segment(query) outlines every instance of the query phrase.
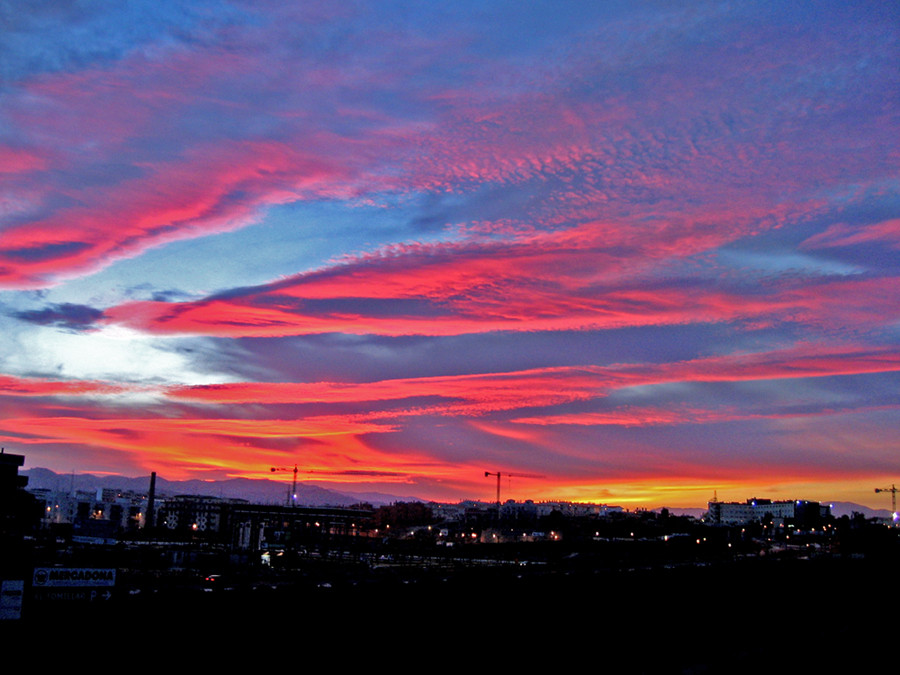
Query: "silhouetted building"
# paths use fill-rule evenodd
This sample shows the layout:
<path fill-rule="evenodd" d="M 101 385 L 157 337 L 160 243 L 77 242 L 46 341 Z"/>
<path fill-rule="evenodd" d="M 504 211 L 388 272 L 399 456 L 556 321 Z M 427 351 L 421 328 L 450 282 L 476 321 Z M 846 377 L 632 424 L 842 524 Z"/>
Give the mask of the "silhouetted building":
<path fill-rule="evenodd" d="M 822 519 L 830 516 L 830 506 L 811 501 L 801 500 L 774 501 L 767 499 L 752 498 L 742 502 L 724 502 L 714 501 L 708 502 L 708 521 L 713 524 L 728 525 L 738 525 L 769 520 L 782 523 L 788 520 L 793 521 L 803 527 L 813 527 L 820 523 Z"/>
<path fill-rule="evenodd" d="M 297 540 L 339 535 L 355 535 L 371 526 L 373 514 L 371 509 L 332 507 L 301 507 L 251 504 L 247 500 L 198 495 L 182 495 L 163 501 L 158 507 L 157 527 L 160 531 L 169 530 L 175 534 L 186 535 L 224 544 L 232 550 L 255 551 Z"/>
<path fill-rule="evenodd" d="M 146 507 L 147 501 L 144 495 L 130 491 L 102 488 L 95 490 L 82 490 L 68 491 L 40 488 L 29 491 L 41 504 L 42 518 L 44 526 L 66 523 L 74 524 L 86 521 L 102 521 L 110 524 L 102 526 L 104 532 L 127 532 L 137 530 L 144 520 L 143 512 Z"/>
<path fill-rule="evenodd" d="M 34 527 L 39 517 L 35 500 L 25 491 L 28 481 L 27 476 L 18 475 L 19 467 L 24 466 L 24 455 L 11 454 L 0 448 L 0 531 L 4 538 L 8 536 L 20 536 L 24 530 L 29 530 Z"/>
<path fill-rule="evenodd" d="M 201 495 L 180 495 L 164 501 L 158 509 L 157 526 L 163 528 L 186 533 L 207 534 L 220 533 L 226 518 L 226 510 L 228 505 L 234 503 L 247 504 L 246 500 L 230 499 Z"/>
<path fill-rule="evenodd" d="M 8 453 L 0 448 L 0 553 L 0 573 L 6 574 L 24 564 L 24 535 L 36 529 L 40 519 L 40 507 L 36 500 L 24 490 L 29 478 L 18 475 L 18 470 L 24 463 L 24 456 Z"/>
<path fill-rule="evenodd" d="M 28 480 L 27 476 L 18 476 L 18 468 L 24 465 L 24 456 L 5 452 L 5 449 L 0 448 L 0 496 L 7 496 L 20 489 L 24 489 L 27 486 Z"/>

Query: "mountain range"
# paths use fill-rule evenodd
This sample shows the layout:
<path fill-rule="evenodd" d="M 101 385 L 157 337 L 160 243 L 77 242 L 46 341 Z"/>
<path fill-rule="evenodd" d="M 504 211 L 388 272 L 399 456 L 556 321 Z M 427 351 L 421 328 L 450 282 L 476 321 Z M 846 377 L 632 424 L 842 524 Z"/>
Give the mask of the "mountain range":
<path fill-rule="evenodd" d="M 221 481 L 205 481 L 199 480 L 173 481 L 157 476 L 157 492 L 158 496 L 193 495 L 206 495 L 227 498 L 241 498 L 253 503 L 276 504 L 286 503 L 290 489 L 287 482 L 264 479 L 237 478 Z M 145 493 L 149 491 L 150 476 L 128 477 L 119 475 L 59 474 L 44 468 L 34 468 L 20 472 L 29 478 L 28 488 L 68 491 L 77 489 L 93 491 L 104 488 Z M 303 483 L 297 483 L 297 504 L 314 506 L 347 506 L 363 502 L 378 506 L 396 502 L 429 501 L 413 496 L 404 496 L 373 492 L 341 492 Z M 833 515 L 839 517 L 857 512 L 868 518 L 890 518 L 891 512 L 887 509 L 876 509 L 850 502 L 831 502 Z M 689 515 L 699 518 L 706 512 L 706 508 L 688 508 L 668 507 L 669 512 L 675 515 Z"/>
<path fill-rule="evenodd" d="M 284 504 L 289 496 L 289 482 L 264 479 L 237 478 L 220 481 L 204 481 L 200 480 L 174 481 L 157 476 L 156 489 L 158 496 L 199 495 L 244 499 L 253 503 L 270 504 Z M 128 477 L 119 475 L 59 474 L 44 468 L 34 468 L 20 472 L 29 478 L 27 489 L 46 489 L 62 491 L 82 490 L 93 491 L 104 488 L 145 493 L 149 492 L 150 476 Z M 335 506 L 350 505 L 366 502 L 376 506 L 401 501 L 425 501 L 414 497 L 393 495 L 375 492 L 350 493 L 332 490 L 313 485 L 297 483 L 297 504 L 316 506 L 331 505 Z"/>

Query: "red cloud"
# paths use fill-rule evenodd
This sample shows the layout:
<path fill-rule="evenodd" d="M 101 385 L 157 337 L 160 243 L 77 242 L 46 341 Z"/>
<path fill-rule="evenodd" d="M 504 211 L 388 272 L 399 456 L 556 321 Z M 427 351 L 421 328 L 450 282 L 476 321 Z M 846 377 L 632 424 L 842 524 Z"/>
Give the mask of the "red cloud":
<path fill-rule="evenodd" d="M 750 293 L 736 286 L 732 292 L 697 283 L 680 287 L 675 279 L 663 285 L 641 278 L 653 262 L 676 251 L 688 254 L 711 244 L 702 232 L 699 240 L 658 237 L 656 243 L 615 258 L 608 250 L 631 246 L 625 227 L 585 226 L 557 233 L 533 235 L 522 241 L 480 244 L 468 243 L 408 246 L 270 284 L 187 303 L 137 302 L 106 309 L 107 321 L 124 323 L 150 332 L 266 337 L 334 332 L 392 335 L 450 335 L 501 330 L 577 330 L 740 320 L 754 322 L 791 321 L 829 327 L 879 325 L 900 315 L 900 300 L 895 279 L 843 279 L 827 282 L 792 279 L 763 286 Z"/>
<path fill-rule="evenodd" d="M 56 212 L 46 218 L 9 228 L 0 233 L 0 285 L 25 287 L 45 284 L 51 280 L 91 270 L 117 259 L 135 255 L 146 248 L 175 240 L 239 227 L 253 220 L 260 206 L 296 199 L 305 195 L 331 190 L 341 177 L 341 169 L 278 143 L 237 142 L 219 144 L 214 148 L 197 148 L 188 152 L 185 161 L 147 164 L 144 168 L 148 175 L 118 182 L 112 187 L 81 188 L 79 204 Z M 230 196 L 237 192 L 249 195 L 245 200 L 233 200 Z"/>
<path fill-rule="evenodd" d="M 0 396 L 72 396 L 121 393 L 128 390 L 127 387 L 102 382 L 88 381 L 56 381 L 33 378 L 24 378 L 0 375 Z"/>
<path fill-rule="evenodd" d="M 600 412 L 589 412 L 516 418 L 509 421 L 514 423 L 544 426 L 561 425 L 596 426 L 615 426 L 636 427 L 652 425 L 701 424 L 743 420 L 774 419 L 793 419 L 801 417 L 814 417 L 887 410 L 900 410 L 900 406 L 878 406 L 838 410 L 830 409 L 807 412 L 788 411 L 765 413 L 740 412 L 733 409 L 707 409 L 640 407 L 629 406 L 619 409 Z"/>
<path fill-rule="evenodd" d="M 360 472 L 390 472 L 394 478 L 381 478 L 389 482 L 404 481 L 409 476 L 450 478 L 464 471 L 462 463 L 455 467 L 413 451 L 401 453 L 385 453 L 370 446 L 363 438 L 367 434 L 393 431 L 392 426 L 360 421 L 344 416 L 322 416 L 305 420 L 170 418 L 154 416 L 102 419 L 58 416 L 5 418 L 0 440 L 21 445 L 66 444 L 79 447 L 99 447 L 130 456 L 132 462 L 147 469 L 164 470 L 172 478 L 189 477 L 199 472 L 214 470 L 228 474 L 270 478 L 269 466 L 284 464 L 286 451 L 303 456 L 304 470 L 311 474 L 323 474 L 333 481 L 350 465 Z M 268 442 L 282 439 L 288 447 L 270 448 Z M 314 444 L 314 453 L 304 452 L 310 443 Z M 348 474 L 346 480 L 360 481 Z"/>
<path fill-rule="evenodd" d="M 42 154 L 30 150 L 2 145 L 0 145 L 0 174 L 13 174 L 26 173 L 44 168 L 48 162 Z"/>
<path fill-rule="evenodd" d="M 889 244 L 894 249 L 900 248 L 900 219 L 891 219 L 873 224 L 852 226 L 844 224 L 835 224 L 830 226 L 826 230 L 807 239 L 800 245 L 804 248 L 816 248 L 839 247 L 865 243 L 882 242 Z"/>
<path fill-rule="evenodd" d="M 645 408 L 632 406 L 600 412 L 515 418 L 512 422 L 529 423 L 529 428 L 492 418 L 491 413 L 561 405 L 603 397 L 619 388 L 667 383 L 785 379 L 900 371 L 900 354 L 885 348 L 802 344 L 787 350 L 706 358 L 673 363 L 549 368 L 503 373 L 412 378 L 356 383 L 242 383 L 157 389 L 162 398 L 139 415 L 123 406 L 115 411 L 86 402 L 83 407 L 22 403 L 4 421 L 0 438 L 6 443 L 100 448 L 125 454 L 132 463 L 176 476 L 205 471 L 217 471 L 237 475 L 265 476 L 269 466 L 284 464 L 285 452 L 303 455 L 305 466 L 328 480 L 358 481 L 360 476 L 345 472 L 391 472 L 384 480 L 441 479 L 450 483 L 468 480 L 484 467 L 443 458 L 440 448 L 420 448 L 402 437 L 407 422 L 418 416 L 480 416 L 472 428 L 508 441 L 541 448 L 541 452 L 558 453 L 560 440 L 552 431 L 553 425 L 659 425 L 713 422 L 761 417 L 771 418 L 827 415 L 834 411 L 798 412 Z M 670 464 L 662 467 L 664 451 L 622 448 L 628 456 L 627 471 L 632 480 L 647 474 L 696 478 L 714 471 L 719 477 L 737 469 L 725 460 L 712 469 L 687 458 L 665 460 Z M 94 382 L 68 382 L 6 377 L 0 384 L 6 395 L 26 397 L 92 397 L 100 393 L 117 393 L 116 388 Z M 351 411 L 343 414 L 314 414 L 288 419 L 278 416 L 278 404 L 316 404 Z M 568 469 L 562 466 L 546 481 L 564 490 Z M 576 463 L 591 460 L 575 448 L 562 453 Z M 397 436 L 387 451 L 368 439 Z M 198 404 L 214 405 L 215 414 L 204 415 Z M 760 477 L 766 472 L 765 466 L 753 475 Z M 235 418 L 235 409 L 248 417 Z"/>
<path fill-rule="evenodd" d="M 314 403 L 325 404 L 346 403 L 369 404 L 376 402 L 429 398 L 439 401 L 417 409 L 391 410 L 370 415 L 375 418 L 425 414 L 468 415 L 530 407 L 544 407 L 605 396 L 611 391 L 625 387 L 681 382 L 706 382 L 804 378 L 900 371 L 900 353 L 885 348 L 843 347 L 802 344 L 794 348 L 778 351 L 716 357 L 664 364 L 564 367 L 502 373 L 412 378 L 362 383 L 240 383 L 171 388 L 166 391 L 171 398 L 217 404 L 254 403 Z M 674 422 L 682 413 L 671 413 Z"/>
<path fill-rule="evenodd" d="M 41 154 L 0 145 L 0 174 L 45 169 L 26 189 L 40 216 L 4 229 L 0 235 L 0 286 L 19 288 L 39 287 L 108 265 L 112 261 L 173 240 L 199 236 L 247 225 L 266 206 L 314 197 L 350 197 L 365 189 L 376 190 L 393 181 L 364 169 L 396 142 L 395 136 L 374 131 L 362 138 L 357 134 L 335 132 L 332 113 L 307 104 L 324 87 L 315 66 L 291 72 L 293 89 L 272 91 L 272 82 L 258 75 L 268 67 L 261 54 L 216 49 L 193 52 L 170 50 L 151 60 L 138 55 L 108 67 L 77 73 L 51 73 L 25 83 L 16 96 L 10 97 L 8 113 L 27 147 L 54 148 Z M 248 109 L 260 99 L 277 97 L 284 109 L 268 118 L 268 134 L 245 130 Z"/>

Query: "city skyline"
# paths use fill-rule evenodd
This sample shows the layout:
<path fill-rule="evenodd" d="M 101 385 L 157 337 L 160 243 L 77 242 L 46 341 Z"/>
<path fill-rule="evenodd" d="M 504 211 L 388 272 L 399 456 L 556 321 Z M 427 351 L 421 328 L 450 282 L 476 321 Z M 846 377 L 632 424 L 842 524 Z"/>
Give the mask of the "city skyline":
<path fill-rule="evenodd" d="M 442 501 L 493 495 L 486 471 L 514 474 L 503 496 L 647 506 L 688 507 L 752 496 L 879 503 L 872 491 L 899 481 L 900 337 L 900 8 L 881 2 L 782 4 L 700 2 L 676 8 L 652 2 L 415 5 L 402 3 L 252 3 L 207 1 L 192 3 L 55 3 L 3 11 L 0 84 L 0 443 L 36 468 L 133 476 L 155 471 L 172 479 L 272 478 L 270 467 L 302 466 L 301 480 L 338 490 L 401 493 Z"/>

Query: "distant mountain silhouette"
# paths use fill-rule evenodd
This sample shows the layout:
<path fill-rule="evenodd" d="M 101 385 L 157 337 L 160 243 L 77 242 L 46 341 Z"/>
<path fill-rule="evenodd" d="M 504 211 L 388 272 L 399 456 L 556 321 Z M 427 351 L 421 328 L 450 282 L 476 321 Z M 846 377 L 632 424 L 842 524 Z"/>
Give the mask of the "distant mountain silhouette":
<path fill-rule="evenodd" d="M 203 481 L 199 480 L 173 481 L 157 476 L 157 494 L 165 496 L 192 494 L 245 499 L 253 503 L 272 504 L 285 504 L 290 482 L 259 479 L 236 478 L 220 481 Z M 46 468 L 34 468 L 19 472 L 29 478 L 28 489 L 42 488 L 66 491 L 73 489 L 96 491 L 99 487 L 146 493 L 149 489 L 149 475 L 141 477 L 128 477 L 119 475 L 67 474 L 58 474 Z M 397 502 L 426 501 L 416 497 L 394 495 L 377 492 L 341 492 L 299 482 L 297 486 L 298 505 L 322 506 L 327 505 L 352 505 L 363 501 L 376 506 Z M 832 512 L 835 517 L 850 516 L 856 511 L 867 517 L 891 518 L 890 509 L 876 509 L 850 502 L 822 502 L 833 504 Z M 667 507 L 671 515 L 690 515 L 698 518 L 707 512 L 705 508 L 689 508 Z"/>
<path fill-rule="evenodd" d="M 284 504 L 287 500 L 290 483 L 285 481 L 239 478 L 220 481 L 203 481 L 199 480 L 173 481 L 157 476 L 157 495 L 168 496 L 190 494 L 245 499 L 253 503 L 272 504 Z M 105 488 L 145 493 L 149 490 L 150 476 L 128 477 L 119 475 L 59 474 L 44 468 L 34 468 L 20 472 L 29 478 L 28 488 L 68 491 L 72 489 L 94 491 L 100 488 Z M 298 482 L 297 489 L 297 504 L 314 506 L 333 505 L 352 505 L 362 501 L 377 505 L 400 501 L 421 501 L 413 498 L 370 492 L 357 494 L 340 492 Z"/>
<path fill-rule="evenodd" d="M 877 517 L 880 518 L 889 518 L 893 515 L 889 509 L 873 509 L 869 507 L 855 503 L 849 502 L 825 502 L 832 504 L 832 514 L 836 517 L 841 517 L 845 515 L 850 516 L 855 512 L 861 513 L 864 517 L 869 518 Z"/>

